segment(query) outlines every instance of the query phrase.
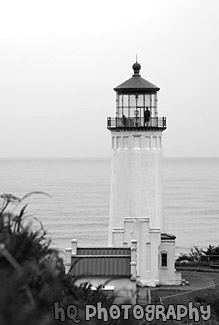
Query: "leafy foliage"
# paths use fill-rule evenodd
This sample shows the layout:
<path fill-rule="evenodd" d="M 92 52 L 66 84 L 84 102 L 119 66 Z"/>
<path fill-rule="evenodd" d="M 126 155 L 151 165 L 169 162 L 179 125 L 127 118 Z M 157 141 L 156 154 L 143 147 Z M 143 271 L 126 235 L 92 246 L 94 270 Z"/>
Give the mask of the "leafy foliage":
<path fill-rule="evenodd" d="M 204 254 L 203 255 L 203 250 L 197 246 L 193 246 L 188 253 L 181 253 L 179 257 L 177 258 L 177 262 L 185 261 L 196 262 L 200 261 L 202 258 Z"/>
<path fill-rule="evenodd" d="M 181 253 L 179 257 L 178 257 L 176 261 L 176 265 L 182 265 L 182 264 L 190 266 L 209 266 L 214 263 L 219 264 L 219 245 L 215 246 L 209 245 L 207 249 L 205 250 L 197 246 L 193 246 L 188 253 Z"/>
<path fill-rule="evenodd" d="M 22 325 L 27 324 L 48 325 L 59 324 L 59 320 L 54 320 L 54 302 L 59 301 L 60 305 L 65 307 L 71 304 L 78 305 L 80 310 L 87 303 L 94 304 L 101 300 L 106 307 L 113 301 L 106 298 L 101 290 L 92 291 L 90 285 L 76 286 L 71 276 L 65 274 L 63 261 L 60 257 L 58 251 L 50 248 L 50 242 L 46 238 L 46 232 L 41 225 L 39 230 L 33 231 L 30 224 L 25 225 L 26 208 L 26 204 L 16 213 L 9 211 L 10 206 L 18 206 L 23 200 L 36 192 L 27 195 L 21 199 L 9 194 L 4 194 L 0 196 L 3 201 L 0 213 L 0 277 L 1 281 L 0 300 L 0 325 Z M 66 319 L 65 324 L 72 324 L 72 320 Z"/>

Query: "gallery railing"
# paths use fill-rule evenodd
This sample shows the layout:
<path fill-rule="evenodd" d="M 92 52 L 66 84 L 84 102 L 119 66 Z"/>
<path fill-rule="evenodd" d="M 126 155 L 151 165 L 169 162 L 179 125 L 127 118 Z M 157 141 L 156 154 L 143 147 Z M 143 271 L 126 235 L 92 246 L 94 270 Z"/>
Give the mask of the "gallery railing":
<path fill-rule="evenodd" d="M 107 127 L 108 129 L 125 128 L 138 128 L 152 128 L 165 129 L 166 127 L 166 117 L 152 117 L 147 121 L 142 117 L 143 118 L 137 117 L 127 117 L 123 116 L 125 117 L 108 117 L 107 120 Z"/>

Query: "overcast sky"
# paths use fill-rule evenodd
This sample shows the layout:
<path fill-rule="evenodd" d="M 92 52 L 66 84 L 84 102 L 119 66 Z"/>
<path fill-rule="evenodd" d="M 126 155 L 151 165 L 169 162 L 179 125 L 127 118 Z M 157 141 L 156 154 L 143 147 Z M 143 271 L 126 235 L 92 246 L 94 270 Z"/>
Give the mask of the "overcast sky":
<path fill-rule="evenodd" d="M 15 157 L 109 157 L 111 148 L 110 141 L 110 133 L 106 127 L 106 117 L 115 115 L 115 96 L 114 87 L 131 77 L 136 53 L 142 68 L 140 73 L 143 77 L 161 88 L 158 94 L 158 108 L 159 116 L 166 116 L 168 127 L 163 136 L 163 149 L 165 157 L 219 157 L 219 17 L 219 0 L 193 0 L 110 0 L 60 1 L 52 0 L 2 1 L 0 7 L 0 152 L 2 158 Z"/>

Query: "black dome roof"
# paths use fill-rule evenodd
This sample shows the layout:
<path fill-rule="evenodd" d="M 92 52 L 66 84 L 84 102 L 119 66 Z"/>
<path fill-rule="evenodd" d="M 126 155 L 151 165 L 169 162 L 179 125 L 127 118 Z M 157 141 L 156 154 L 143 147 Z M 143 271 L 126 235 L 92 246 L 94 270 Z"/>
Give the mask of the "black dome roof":
<path fill-rule="evenodd" d="M 145 79 L 141 77 L 141 75 L 139 73 L 141 66 L 138 62 L 135 62 L 132 67 L 134 71 L 134 72 L 133 76 L 113 89 L 119 93 L 127 94 L 138 93 L 154 93 L 160 90 L 160 88 L 151 83 Z"/>

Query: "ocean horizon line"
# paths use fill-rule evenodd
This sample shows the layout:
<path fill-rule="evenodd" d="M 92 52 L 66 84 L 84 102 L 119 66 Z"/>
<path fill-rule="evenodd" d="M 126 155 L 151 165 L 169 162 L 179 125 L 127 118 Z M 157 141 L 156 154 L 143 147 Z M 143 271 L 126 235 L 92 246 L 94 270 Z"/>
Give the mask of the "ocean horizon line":
<path fill-rule="evenodd" d="M 110 155 L 109 157 L 66 157 L 57 157 L 53 156 L 55 157 L 0 157 L 0 161 L 15 160 L 19 161 L 38 160 L 42 161 L 45 160 L 49 160 L 47 161 L 54 160 L 58 160 L 62 161 L 67 160 L 109 160 L 111 159 Z M 177 157 L 171 156 L 163 156 L 163 159 L 181 160 L 184 159 L 189 160 L 189 159 L 193 160 L 198 159 L 203 159 L 214 160 L 219 159 L 219 156 L 214 157 L 208 156 L 184 156 Z"/>

